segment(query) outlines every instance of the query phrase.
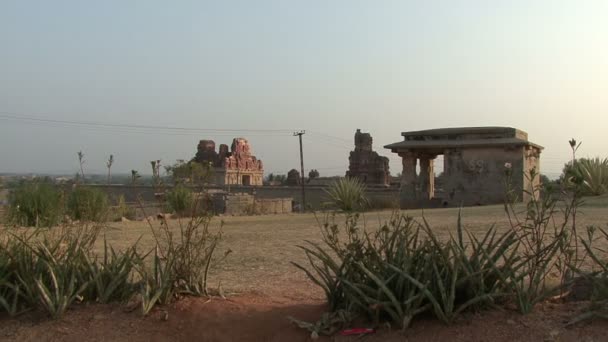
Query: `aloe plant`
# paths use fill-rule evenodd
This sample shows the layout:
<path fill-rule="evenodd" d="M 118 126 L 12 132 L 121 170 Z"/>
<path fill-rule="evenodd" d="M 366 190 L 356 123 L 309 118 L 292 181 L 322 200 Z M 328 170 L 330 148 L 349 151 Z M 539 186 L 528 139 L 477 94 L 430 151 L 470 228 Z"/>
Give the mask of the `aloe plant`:
<path fill-rule="evenodd" d="M 78 283 L 75 270 L 52 263 L 48 261 L 42 261 L 46 267 L 46 273 L 39 275 L 35 282 L 38 296 L 41 306 L 55 319 L 63 315 L 69 306 L 75 301 L 81 297 L 81 293 L 86 289 L 89 283 Z"/>

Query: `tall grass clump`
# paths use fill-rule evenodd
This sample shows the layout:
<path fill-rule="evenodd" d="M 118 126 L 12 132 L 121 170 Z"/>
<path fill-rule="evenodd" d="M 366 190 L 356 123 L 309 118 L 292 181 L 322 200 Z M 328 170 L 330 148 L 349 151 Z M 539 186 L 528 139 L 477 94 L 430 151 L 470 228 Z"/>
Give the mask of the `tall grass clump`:
<path fill-rule="evenodd" d="M 145 315 L 157 304 L 167 304 L 184 295 L 201 296 L 209 296 L 208 283 L 209 270 L 214 261 L 214 253 L 221 239 L 221 225 L 217 232 L 210 231 L 211 216 L 190 217 L 184 222 L 178 220 L 177 232 L 172 231 L 168 220 L 162 218 L 161 225 L 155 226 L 150 220 L 149 225 L 156 242 L 156 246 L 151 255 L 152 261 L 150 265 L 145 265 L 139 270 L 142 281 L 140 292 L 142 296 L 142 310 Z"/>
<path fill-rule="evenodd" d="M 510 229 L 517 237 L 518 247 L 516 252 L 520 262 L 517 269 L 513 270 L 514 274 L 501 274 L 502 277 L 508 280 L 515 298 L 515 302 L 521 313 L 529 313 L 537 303 L 559 293 L 572 277 L 570 268 L 582 262 L 582 257 L 579 253 L 576 220 L 577 209 L 581 204 L 577 190 L 570 195 L 564 193 L 560 198 L 556 197 L 552 191 L 542 191 L 538 186 L 532 189 L 523 189 L 529 196 L 530 200 L 526 203 L 523 211 L 516 207 L 512 201 L 506 200 L 505 205 L 505 212 L 509 221 Z M 506 168 L 506 183 L 507 199 L 512 198 L 508 194 L 514 191 L 511 182 L 511 168 Z M 561 278 L 558 286 L 549 286 L 550 274 L 559 274 Z M 531 184 L 538 175 L 534 169 L 525 175 Z"/>
<path fill-rule="evenodd" d="M 156 243 L 155 249 L 152 253 L 152 263 L 140 269 L 140 274 L 142 281 L 140 292 L 142 299 L 142 311 L 145 315 L 157 304 L 167 304 L 184 295 L 203 296 L 209 295 L 208 282 L 209 271 L 213 263 L 219 261 L 214 259 L 216 249 L 222 237 L 222 222 L 216 232 L 211 230 L 212 213 L 206 210 L 201 202 L 204 196 L 193 196 L 190 189 L 180 184 L 176 184 L 175 188 L 166 195 L 166 202 L 160 199 L 159 207 L 171 206 L 177 213 L 190 214 L 185 218 L 178 216 L 177 221 L 170 221 L 163 215 L 158 226 L 148 219 L 147 223 Z M 154 184 L 157 192 L 162 192 L 164 185 L 159 173 L 160 161 L 151 161 L 154 177 Z M 144 207 L 140 200 L 140 209 L 145 212 Z M 206 193 L 201 185 L 199 193 Z M 223 257 L 227 256 L 230 251 L 228 250 Z M 200 184 L 205 183 L 202 179 Z"/>
<path fill-rule="evenodd" d="M 56 225 L 61 221 L 63 210 L 63 198 L 62 194 L 53 183 L 48 180 L 34 180 L 30 181 L 22 181 L 9 193 L 8 200 L 9 203 L 7 216 L 10 224 L 21 226 L 48 227 Z"/>
<path fill-rule="evenodd" d="M 326 191 L 326 193 L 337 207 L 339 209 L 346 212 L 359 211 L 364 209 L 368 206 L 369 202 L 365 194 L 366 188 L 365 184 L 358 178 L 349 177 L 347 178 L 342 178 L 332 183 Z"/>
<path fill-rule="evenodd" d="M 83 186 L 78 186 L 70 192 L 67 202 L 67 214 L 74 220 L 98 222 L 103 222 L 107 220 L 109 207 L 107 194 L 100 189 Z"/>

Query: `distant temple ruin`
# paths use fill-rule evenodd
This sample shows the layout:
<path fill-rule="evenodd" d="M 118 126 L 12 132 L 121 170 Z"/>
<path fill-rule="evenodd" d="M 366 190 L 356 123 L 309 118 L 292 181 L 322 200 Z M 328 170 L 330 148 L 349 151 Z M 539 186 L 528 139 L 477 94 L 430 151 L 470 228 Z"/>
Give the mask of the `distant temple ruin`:
<path fill-rule="evenodd" d="M 433 204 L 457 206 L 462 205 L 477 205 L 503 203 L 505 196 L 505 184 L 506 170 L 511 174 L 513 185 L 520 200 L 526 201 L 530 199 L 530 195 L 539 196 L 534 187 L 540 184 L 540 154 L 543 147 L 528 141 L 528 134 L 515 128 L 503 127 L 471 127 L 467 128 L 451 128 L 427 130 L 402 133 L 403 140 L 384 147 L 401 156 L 403 168 L 401 182 L 400 198 L 402 208 L 408 208 L 426 206 Z M 434 160 L 439 154 L 444 156 L 443 198 L 435 197 L 435 187 Z M 536 172 L 536 177 L 530 180 L 528 176 L 533 168 Z"/>
<path fill-rule="evenodd" d="M 193 160 L 197 162 L 210 162 L 214 170 L 215 183 L 219 185 L 246 185 L 259 186 L 263 185 L 263 163 L 251 154 L 251 148 L 249 142 L 243 138 L 234 138 L 229 152 L 227 145 L 221 144 L 219 148 L 219 154 L 216 150 L 215 142 L 211 140 L 201 140 L 198 145 L 198 150 Z"/>
<path fill-rule="evenodd" d="M 369 133 L 363 133 L 358 128 L 354 136 L 355 144 L 355 150 L 350 152 L 349 161 L 349 169 L 346 173 L 346 177 L 358 178 L 366 184 L 388 186 L 390 177 L 389 166 L 389 159 L 380 155 L 376 152 L 374 152 L 372 147 L 373 139 Z"/>

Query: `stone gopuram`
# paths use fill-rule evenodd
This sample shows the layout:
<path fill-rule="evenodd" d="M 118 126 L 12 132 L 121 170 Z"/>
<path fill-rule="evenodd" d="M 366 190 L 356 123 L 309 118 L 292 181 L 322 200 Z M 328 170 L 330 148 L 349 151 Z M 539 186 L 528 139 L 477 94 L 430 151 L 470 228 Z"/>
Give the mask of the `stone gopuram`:
<path fill-rule="evenodd" d="M 355 150 L 350 152 L 349 161 L 349 169 L 346 173 L 346 177 L 358 178 L 367 185 L 376 185 L 389 186 L 390 177 L 389 166 L 389 159 L 380 155 L 376 152 L 374 152 L 372 147 L 373 139 L 369 133 L 363 133 L 358 128 L 354 136 L 355 146 Z"/>
<path fill-rule="evenodd" d="M 403 140 L 384 147 L 401 156 L 403 168 L 401 181 L 400 200 L 402 208 L 410 208 L 441 205 L 445 206 L 478 205 L 503 203 L 505 198 L 505 182 L 508 173 L 519 200 L 528 201 L 533 196 L 538 197 L 536 189 L 540 182 L 540 154 L 543 148 L 529 141 L 527 133 L 514 128 L 504 127 L 469 127 L 465 128 L 449 128 L 407 132 L 402 133 Z M 434 160 L 439 155 L 443 155 L 444 182 L 442 197 L 436 196 L 434 180 Z M 534 168 L 536 175 L 533 180 L 529 178 L 530 172 Z"/>
<path fill-rule="evenodd" d="M 251 147 L 248 141 L 243 138 L 234 138 L 229 152 L 228 146 L 224 144 L 219 145 L 219 153 L 216 149 L 215 141 L 209 140 L 201 140 L 198 145 L 197 152 L 194 161 L 211 163 L 214 171 L 215 183 L 219 185 L 236 185 L 259 186 L 263 185 L 263 162 L 251 154 Z"/>

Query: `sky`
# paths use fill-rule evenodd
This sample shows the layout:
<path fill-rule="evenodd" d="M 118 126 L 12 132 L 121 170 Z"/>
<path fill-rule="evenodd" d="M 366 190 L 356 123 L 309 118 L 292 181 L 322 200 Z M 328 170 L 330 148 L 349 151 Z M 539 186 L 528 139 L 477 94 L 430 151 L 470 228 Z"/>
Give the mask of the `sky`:
<path fill-rule="evenodd" d="M 299 166 L 299 146 L 293 131 L 307 130 L 303 137 L 305 169 L 317 168 L 322 176 L 344 175 L 356 128 L 373 134 L 375 151 L 390 158 L 393 175 L 401 170 L 399 159 L 381 146 L 401 140 L 401 132 L 446 127 L 481 126 L 509 126 L 527 131 L 530 140 L 545 147 L 541 160 L 541 172 L 556 177 L 570 156 L 568 139 L 583 141 L 578 156 L 608 156 L 604 134 L 608 125 L 608 2 L 603 0 L 531 0 L 359 1 L 355 0 L 197 1 L 56 1 L 0 0 L 0 172 L 75 173 L 78 169 L 77 151 L 83 151 L 87 173 L 103 173 L 108 155 L 114 154 L 113 173 L 136 171 L 150 173 L 150 160 L 161 159 L 164 164 L 194 157 L 198 141 L 205 138 L 228 144 L 237 136 L 248 138 L 257 157 L 263 160 L 266 173 L 284 173 Z"/>

